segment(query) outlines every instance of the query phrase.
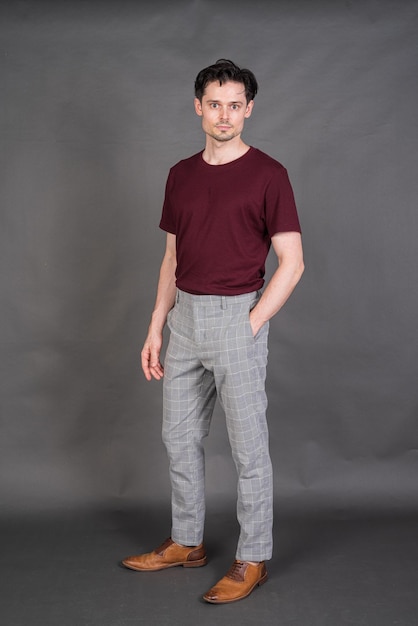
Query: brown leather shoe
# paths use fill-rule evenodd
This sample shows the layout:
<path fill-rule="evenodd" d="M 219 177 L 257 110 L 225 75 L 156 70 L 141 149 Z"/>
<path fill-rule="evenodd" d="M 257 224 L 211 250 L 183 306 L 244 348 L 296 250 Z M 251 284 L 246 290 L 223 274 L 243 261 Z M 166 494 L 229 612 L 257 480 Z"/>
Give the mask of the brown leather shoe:
<path fill-rule="evenodd" d="M 140 571 L 155 571 L 177 566 L 190 567 L 198 567 L 206 565 L 207 559 L 203 543 L 195 547 L 184 547 L 177 544 L 169 538 L 153 552 L 135 556 L 128 557 L 122 561 L 122 564 L 129 569 Z"/>
<path fill-rule="evenodd" d="M 209 603 L 219 604 L 228 603 L 240 600 L 247 597 L 252 592 L 254 588 L 266 582 L 268 576 L 264 561 L 256 565 L 250 563 L 236 560 L 225 576 L 212 588 L 202 597 Z"/>

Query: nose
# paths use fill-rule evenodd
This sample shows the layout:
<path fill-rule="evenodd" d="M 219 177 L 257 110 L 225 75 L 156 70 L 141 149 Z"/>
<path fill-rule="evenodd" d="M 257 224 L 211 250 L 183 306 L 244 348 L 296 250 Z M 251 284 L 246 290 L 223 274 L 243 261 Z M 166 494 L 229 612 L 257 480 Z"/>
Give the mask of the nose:
<path fill-rule="evenodd" d="M 228 120 L 229 116 L 229 110 L 227 105 L 224 105 L 221 109 L 220 114 L 221 120 Z"/>

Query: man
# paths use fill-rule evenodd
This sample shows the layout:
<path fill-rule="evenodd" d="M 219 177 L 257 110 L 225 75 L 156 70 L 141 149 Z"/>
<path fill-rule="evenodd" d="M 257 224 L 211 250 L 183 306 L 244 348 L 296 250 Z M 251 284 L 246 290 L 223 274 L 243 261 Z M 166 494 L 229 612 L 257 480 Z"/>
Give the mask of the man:
<path fill-rule="evenodd" d="M 160 227 L 167 232 L 166 250 L 161 267 L 156 299 L 148 334 L 141 354 L 143 370 L 147 380 L 164 378 L 163 439 L 169 456 L 172 491 L 172 537 L 151 553 L 129 557 L 122 562 L 126 567 L 140 571 L 153 571 L 175 566 L 198 567 L 206 564 L 206 553 L 202 542 L 205 510 L 203 438 L 207 436 L 216 396 L 224 410 L 231 448 L 238 475 L 238 495 L 237 512 L 240 534 L 235 561 L 226 575 L 202 597 L 208 602 L 221 604 L 245 598 L 268 578 L 265 563 L 272 556 L 272 469 L 269 455 L 265 387 L 268 323 L 285 303 L 302 275 L 303 259 L 300 228 L 292 190 L 284 167 L 266 154 L 244 143 L 241 137 L 245 120 L 251 116 L 258 86 L 253 73 L 222 59 L 198 73 L 195 83 L 195 111 L 201 118 L 206 143 L 203 151 L 176 164 L 169 172 Z M 277 257 L 278 267 L 261 295 L 265 263 L 271 245 Z M 171 333 L 164 366 L 160 360 L 163 328 L 167 320 Z"/>

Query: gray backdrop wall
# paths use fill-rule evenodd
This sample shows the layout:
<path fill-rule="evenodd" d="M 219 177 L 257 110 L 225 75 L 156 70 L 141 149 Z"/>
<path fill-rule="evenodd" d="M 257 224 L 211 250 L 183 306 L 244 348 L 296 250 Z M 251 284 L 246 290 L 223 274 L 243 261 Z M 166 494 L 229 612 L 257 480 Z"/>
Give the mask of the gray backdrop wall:
<path fill-rule="evenodd" d="M 0 6 L 0 278 L 0 386 L 1 390 L 0 495 L 3 511 L 43 510 L 60 507 L 166 500 L 169 493 L 165 453 L 160 441 L 161 385 L 144 381 L 139 364 L 139 353 L 148 323 L 165 240 L 158 226 L 167 170 L 174 162 L 203 148 L 200 120 L 193 113 L 193 81 L 200 68 L 224 56 L 252 69 L 261 83 L 253 116 L 247 123 L 245 139 L 284 163 L 293 183 L 303 229 L 307 272 L 290 301 L 270 326 L 269 418 L 278 503 L 285 509 L 352 511 L 400 511 L 417 508 L 418 433 L 416 240 L 418 231 L 417 134 L 418 119 L 417 54 L 418 2 L 405 0 L 324 1 L 206 0 L 115 2 L 2 2 Z M 221 499 L 235 495 L 235 478 L 221 413 L 217 411 L 208 445 L 208 496 Z"/>

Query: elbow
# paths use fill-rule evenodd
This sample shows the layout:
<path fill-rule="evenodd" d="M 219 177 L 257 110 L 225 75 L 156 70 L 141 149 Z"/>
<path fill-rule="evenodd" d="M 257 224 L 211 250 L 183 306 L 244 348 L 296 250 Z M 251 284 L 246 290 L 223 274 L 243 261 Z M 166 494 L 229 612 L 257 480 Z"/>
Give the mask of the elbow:
<path fill-rule="evenodd" d="M 303 259 L 302 259 L 299 266 L 299 279 L 301 278 L 303 274 L 305 269 L 305 265 Z"/>
<path fill-rule="evenodd" d="M 305 268 L 304 262 L 302 258 L 295 268 L 294 273 L 294 279 L 295 285 L 299 282 L 304 272 Z"/>

